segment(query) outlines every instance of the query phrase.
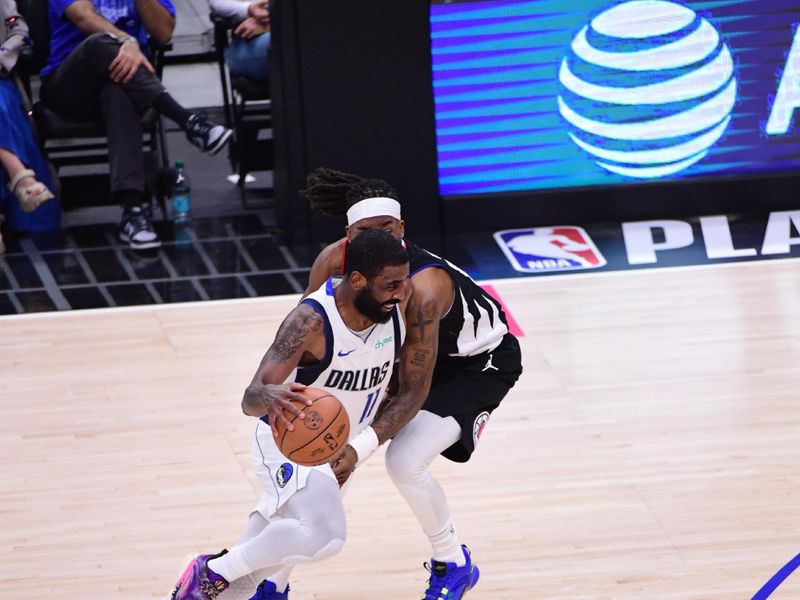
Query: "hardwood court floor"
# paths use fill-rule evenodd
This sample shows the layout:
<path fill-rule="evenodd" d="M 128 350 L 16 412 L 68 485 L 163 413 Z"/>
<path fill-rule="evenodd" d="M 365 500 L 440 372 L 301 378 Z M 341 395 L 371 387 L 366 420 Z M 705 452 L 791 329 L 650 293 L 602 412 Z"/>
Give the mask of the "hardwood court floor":
<path fill-rule="evenodd" d="M 797 260 L 670 271 L 634 271 L 595 276 L 524 279 L 494 284 L 523 330 L 525 374 L 488 426 L 476 457 L 464 466 L 437 460 L 434 468 L 447 490 L 463 540 L 471 546 L 483 576 L 469 599 L 748 599 L 800 549 L 798 437 L 800 433 L 800 278 Z M 214 551 L 233 542 L 259 489 L 249 466 L 249 441 L 254 422 L 240 413 L 239 397 L 294 297 L 0 318 L 3 359 L 0 369 L 0 599 L 56 598 L 60 600 L 152 599 L 166 595 L 190 551 Z M 379 454 L 360 471 L 346 499 L 350 531 L 345 550 L 332 560 L 295 569 L 292 600 L 358 600 L 418 598 L 424 587 L 427 543 L 388 479 Z"/>

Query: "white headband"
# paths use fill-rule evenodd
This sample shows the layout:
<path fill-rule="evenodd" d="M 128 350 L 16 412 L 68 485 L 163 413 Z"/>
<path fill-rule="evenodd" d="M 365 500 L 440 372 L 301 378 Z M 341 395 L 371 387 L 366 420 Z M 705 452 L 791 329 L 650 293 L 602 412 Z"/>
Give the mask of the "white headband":
<path fill-rule="evenodd" d="M 392 198 L 384 197 L 372 197 L 360 201 L 353 205 L 347 212 L 348 225 L 351 226 L 359 220 L 379 216 L 389 216 L 399 220 L 401 219 L 400 203 Z"/>

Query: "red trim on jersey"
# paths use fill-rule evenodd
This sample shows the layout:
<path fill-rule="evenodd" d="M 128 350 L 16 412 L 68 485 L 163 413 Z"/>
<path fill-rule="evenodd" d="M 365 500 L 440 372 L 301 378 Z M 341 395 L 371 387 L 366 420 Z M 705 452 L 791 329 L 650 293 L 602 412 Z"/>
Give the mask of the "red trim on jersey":
<path fill-rule="evenodd" d="M 484 284 L 479 286 L 493 298 L 500 303 L 507 320 L 509 332 L 516 337 L 524 337 L 524 332 L 518 324 L 495 288 L 492 285 Z"/>

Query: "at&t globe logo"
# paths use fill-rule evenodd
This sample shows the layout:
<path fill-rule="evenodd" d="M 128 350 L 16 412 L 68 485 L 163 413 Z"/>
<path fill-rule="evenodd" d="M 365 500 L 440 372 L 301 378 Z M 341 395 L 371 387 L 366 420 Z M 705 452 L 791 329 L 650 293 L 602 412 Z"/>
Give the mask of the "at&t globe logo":
<path fill-rule="evenodd" d="M 737 87 L 732 56 L 716 29 L 705 19 L 683 5 L 663 0 L 635 0 L 618 4 L 598 15 L 576 35 L 560 67 L 559 77 L 561 90 L 558 100 L 560 113 L 569 125 L 569 135 L 578 146 L 593 157 L 599 166 L 615 174 L 642 179 L 660 178 L 680 172 L 702 160 L 728 127 L 736 100 Z"/>

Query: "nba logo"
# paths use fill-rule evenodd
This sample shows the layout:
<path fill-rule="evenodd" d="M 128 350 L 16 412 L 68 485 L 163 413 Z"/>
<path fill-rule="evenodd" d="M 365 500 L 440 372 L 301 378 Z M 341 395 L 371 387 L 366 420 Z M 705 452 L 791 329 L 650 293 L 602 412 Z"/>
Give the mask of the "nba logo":
<path fill-rule="evenodd" d="M 516 271 L 531 273 L 541 273 L 571 271 L 599 268 L 605 266 L 607 262 L 585 230 L 579 227 L 565 226 L 508 230 L 496 232 L 494 238 Z"/>

